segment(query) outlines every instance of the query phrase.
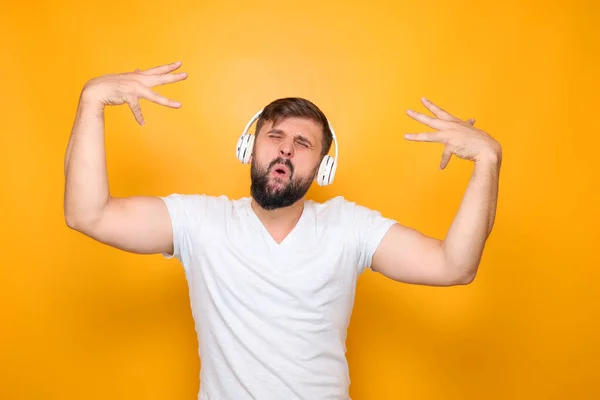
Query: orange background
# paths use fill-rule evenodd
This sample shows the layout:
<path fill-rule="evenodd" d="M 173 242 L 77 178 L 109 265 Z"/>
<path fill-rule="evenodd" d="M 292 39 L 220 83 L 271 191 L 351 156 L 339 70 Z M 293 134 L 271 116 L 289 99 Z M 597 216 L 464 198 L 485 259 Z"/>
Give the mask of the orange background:
<path fill-rule="evenodd" d="M 476 117 L 478 125 L 502 142 L 504 154 L 497 222 L 475 282 L 468 287 L 432 288 L 397 284 L 369 271 L 361 277 L 348 340 L 352 399 L 599 399 L 600 318 L 598 228 L 600 222 L 598 110 L 600 34 L 598 1 L 530 2 L 429 1 L 299 2 L 132 2 L 108 0 L 101 2 L 11 2 L 0 11 L 2 141 L 1 146 L 3 259 L 0 274 L 0 399 L 194 399 L 198 390 L 199 362 L 184 273 L 176 260 L 128 254 L 102 245 L 66 228 L 62 212 L 64 155 L 81 87 L 91 77 L 182 60 L 188 81 L 157 89 L 184 104 L 180 111 L 142 103 L 147 125 L 140 128 L 126 106 L 108 109 L 106 142 L 111 190 L 114 195 L 163 195 L 173 192 L 202 192 L 236 197 L 248 195 L 249 169 L 235 160 L 234 145 L 248 119 L 271 100 L 285 96 L 308 97 L 324 110 L 339 135 L 340 163 L 334 186 L 311 189 L 311 197 L 320 200 L 340 194 L 438 238 L 444 235 L 456 211 L 471 172 L 471 164 L 454 158 L 445 172 L 437 169 L 442 151 L 438 144 L 406 142 L 402 133 L 428 130 L 405 115 L 406 108 L 423 109 L 418 100 L 424 95 L 461 118 Z"/>

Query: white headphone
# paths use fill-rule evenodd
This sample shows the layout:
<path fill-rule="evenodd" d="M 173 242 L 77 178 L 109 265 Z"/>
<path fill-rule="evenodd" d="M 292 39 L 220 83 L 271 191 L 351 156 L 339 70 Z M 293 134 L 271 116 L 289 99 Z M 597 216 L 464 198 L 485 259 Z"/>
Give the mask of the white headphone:
<path fill-rule="evenodd" d="M 325 155 L 322 160 L 318 172 L 317 181 L 320 186 L 325 186 L 331 184 L 333 181 L 337 167 L 338 151 L 338 147 L 335 133 L 330 123 L 328 121 L 329 128 L 332 134 L 333 142 L 335 149 L 335 159 L 328 155 Z M 253 148 L 255 137 L 255 135 L 247 133 L 251 126 L 260 116 L 263 110 L 261 110 L 249 121 L 237 143 L 236 150 L 236 156 L 242 163 L 247 164 L 249 163 Z"/>

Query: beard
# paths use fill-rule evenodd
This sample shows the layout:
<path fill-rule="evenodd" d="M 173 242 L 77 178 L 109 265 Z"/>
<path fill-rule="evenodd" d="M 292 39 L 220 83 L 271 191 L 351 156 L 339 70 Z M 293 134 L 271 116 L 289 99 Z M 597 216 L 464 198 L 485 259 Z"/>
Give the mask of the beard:
<path fill-rule="evenodd" d="M 260 206 L 266 210 L 273 210 L 284 207 L 290 206 L 302 198 L 307 192 L 311 185 L 313 180 L 313 176 L 295 178 L 294 173 L 294 169 L 289 159 L 277 158 L 270 163 L 266 169 L 260 168 L 253 160 L 251 164 L 251 195 Z M 286 165 L 289 170 L 288 182 L 283 187 L 275 188 L 270 183 L 270 177 L 272 169 L 276 164 L 281 164 Z M 281 178 L 271 178 L 276 180 Z"/>

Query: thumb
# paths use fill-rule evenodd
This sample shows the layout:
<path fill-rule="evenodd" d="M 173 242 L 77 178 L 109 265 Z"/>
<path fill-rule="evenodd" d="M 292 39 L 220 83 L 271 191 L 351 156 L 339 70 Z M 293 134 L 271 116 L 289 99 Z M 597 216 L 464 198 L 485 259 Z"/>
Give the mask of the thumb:
<path fill-rule="evenodd" d="M 445 169 L 449 162 L 452 156 L 452 153 L 449 147 L 447 145 L 442 155 L 441 161 L 440 164 L 440 169 Z"/>

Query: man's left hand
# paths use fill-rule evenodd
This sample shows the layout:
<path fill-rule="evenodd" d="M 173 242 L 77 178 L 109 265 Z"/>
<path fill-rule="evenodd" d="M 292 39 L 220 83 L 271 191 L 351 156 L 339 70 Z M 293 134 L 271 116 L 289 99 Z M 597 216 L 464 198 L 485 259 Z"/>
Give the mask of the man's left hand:
<path fill-rule="evenodd" d="M 439 131 L 404 135 L 407 140 L 426 142 L 436 142 L 444 144 L 445 148 L 441 158 L 440 169 L 444 169 L 448 164 L 453 154 L 460 158 L 476 162 L 485 161 L 500 162 L 501 156 L 501 147 L 499 143 L 487 133 L 480 129 L 474 127 L 474 120 L 463 121 L 455 117 L 423 97 L 422 101 L 426 108 L 432 112 L 437 118 L 422 114 L 412 110 L 408 110 L 407 113 L 413 119 Z"/>

